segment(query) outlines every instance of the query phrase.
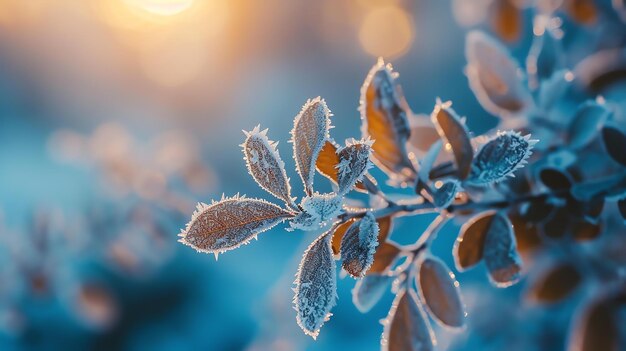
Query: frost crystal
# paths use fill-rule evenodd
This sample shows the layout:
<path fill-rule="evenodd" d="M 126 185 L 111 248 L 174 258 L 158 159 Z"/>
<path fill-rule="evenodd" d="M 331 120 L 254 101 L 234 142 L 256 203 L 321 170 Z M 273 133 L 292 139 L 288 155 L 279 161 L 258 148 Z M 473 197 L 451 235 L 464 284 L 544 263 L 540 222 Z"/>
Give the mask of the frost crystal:
<path fill-rule="evenodd" d="M 347 273 L 356 278 L 362 278 L 370 267 L 371 267 L 378 243 L 379 226 L 374 216 L 371 212 L 367 212 L 367 214 L 360 220 L 352 224 L 348 229 L 344 235 L 341 242 L 341 248 L 342 266 Z"/>
<path fill-rule="evenodd" d="M 302 208 L 305 212 L 318 219 L 320 225 L 324 225 L 335 218 L 342 210 L 342 197 L 334 193 L 324 194 L 314 193 L 312 196 L 306 197 L 302 200 L 301 205 Z"/>
<path fill-rule="evenodd" d="M 515 283 L 519 278 L 522 263 L 516 248 L 516 241 L 513 232 L 511 223 L 506 216 L 498 213 L 493 218 L 486 236 L 483 250 L 484 258 L 491 280 L 497 287 L 506 287 Z"/>
<path fill-rule="evenodd" d="M 331 317 L 330 311 L 336 302 L 336 284 L 335 263 L 332 252 L 331 245 L 331 236 L 328 232 L 323 234 L 312 243 L 307 249 L 304 254 L 296 275 L 295 286 L 294 306 L 297 313 L 297 323 L 301 327 L 305 334 L 312 336 L 315 339 L 318 335 L 323 323 Z"/>
<path fill-rule="evenodd" d="M 250 199 L 243 197 L 236 196 L 231 198 L 223 198 L 220 202 L 215 202 L 210 205 L 199 204 L 185 230 L 179 234 L 181 243 L 192 247 L 201 252 L 212 253 L 216 254 L 236 248 L 247 243 L 253 238 L 293 215 L 278 206 L 260 199 Z"/>
<path fill-rule="evenodd" d="M 295 207 L 290 192 L 289 180 L 286 174 L 284 164 L 276 150 L 277 142 L 270 141 L 267 136 L 267 129 L 261 131 L 260 126 L 256 126 L 251 132 L 244 132 L 246 139 L 242 145 L 245 159 L 248 170 L 254 179 L 262 188 L 283 201 L 292 207 Z"/>
<path fill-rule="evenodd" d="M 450 180 L 444 182 L 442 186 L 434 192 L 433 198 L 435 206 L 441 209 L 445 209 L 451 204 L 460 188 L 460 183 L 455 180 Z"/>
<path fill-rule="evenodd" d="M 499 182 L 509 176 L 514 177 L 513 172 L 527 163 L 527 159 L 532 153 L 532 147 L 538 141 L 530 139 L 530 135 L 523 136 L 518 132 L 507 131 L 509 132 L 499 132 L 496 138 L 492 139 L 482 147 L 476 156 L 473 161 L 470 176 L 465 182 L 472 185 L 484 185 L 495 182 Z"/>
<path fill-rule="evenodd" d="M 286 230 L 291 231 L 294 229 L 298 229 L 306 231 L 310 231 L 315 230 L 320 228 L 320 221 L 319 217 L 311 214 L 307 212 L 301 212 L 296 216 L 289 222 L 290 227 Z"/>
<path fill-rule="evenodd" d="M 301 177 L 306 191 L 310 195 L 313 191 L 313 182 L 315 171 L 315 166 L 317 158 L 325 143 L 329 139 L 330 119 L 331 113 L 323 99 L 319 97 L 312 100 L 308 100 L 294 120 L 294 127 L 291 132 L 292 136 L 293 149 L 293 153 L 297 170 Z"/>
<path fill-rule="evenodd" d="M 533 103 L 532 97 L 528 89 L 522 82 L 519 65 L 512 58 L 505 47 L 489 35 L 478 31 L 471 31 L 466 38 L 466 58 L 468 62 L 466 73 L 472 90 L 483 107 L 491 113 L 497 116 L 504 114 L 519 114 L 531 107 Z"/>
<path fill-rule="evenodd" d="M 410 136 L 410 130 L 407 115 L 411 113 L 399 87 L 396 82 L 397 74 L 393 72 L 391 65 L 385 64 L 383 60 L 379 59 L 378 63 L 371 69 L 361 89 L 360 110 L 362 122 L 362 135 L 371 137 L 377 143 L 373 146 L 374 152 L 374 161 L 390 176 L 399 177 L 403 180 L 413 179 L 415 175 L 415 170 L 406 150 L 406 143 Z"/>
<path fill-rule="evenodd" d="M 357 141 L 352 139 L 346 141 L 346 146 L 336 152 L 340 160 L 337 166 L 337 181 L 339 189 L 338 194 L 345 195 L 356 183 L 361 180 L 367 171 L 371 166 L 370 158 L 372 151 L 372 141 L 368 139 Z"/>

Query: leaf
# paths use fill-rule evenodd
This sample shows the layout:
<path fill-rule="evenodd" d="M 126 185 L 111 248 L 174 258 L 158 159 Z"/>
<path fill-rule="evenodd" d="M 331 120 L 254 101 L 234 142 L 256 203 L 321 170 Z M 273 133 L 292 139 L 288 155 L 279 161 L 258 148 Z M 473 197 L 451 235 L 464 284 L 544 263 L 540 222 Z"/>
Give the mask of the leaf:
<path fill-rule="evenodd" d="M 539 83 L 548 79 L 558 70 L 562 67 L 562 59 L 561 61 L 562 50 L 560 40 L 554 37 L 554 36 L 549 28 L 543 28 L 543 33 L 534 36 L 532 45 L 526 60 L 527 71 L 531 77 L 533 89 L 538 87 Z"/>
<path fill-rule="evenodd" d="M 516 242 L 513 231 L 512 225 L 506 216 L 498 213 L 493 217 L 485 237 L 485 241 L 483 251 L 483 255 L 492 283 L 498 287 L 506 287 L 516 283 L 519 278 L 522 263 L 516 248 Z"/>
<path fill-rule="evenodd" d="M 458 287 L 458 283 L 450 269 L 440 259 L 433 257 L 427 257 L 420 264 L 417 278 L 417 282 L 422 299 L 425 303 L 432 315 L 440 322 L 448 327 L 459 328 L 464 326 L 465 322 L 465 312 Z"/>
<path fill-rule="evenodd" d="M 315 215 L 309 213 L 305 211 L 303 211 L 297 214 L 289 223 L 290 227 L 286 231 L 291 231 L 295 229 L 306 231 L 313 231 L 319 229 L 321 226 L 321 222 L 319 217 Z"/>
<path fill-rule="evenodd" d="M 319 334 L 320 329 L 326 320 L 330 318 L 330 311 L 336 302 L 336 283 L 335 262 L 333 258 L 331 247 L 331 235 L 327 232 L 318 237 L 307 249 L 304 254 L 296 275 L 295 288 L 294 304 L 297 315 L 297 322 L 306 335 L 316 338 Z"/>
<path fill-rule="evenodd" d="M 513 173 L 527 163 L 527 160 L 532 153 L 532 147 L 538 141 L 530 139 L 530 135 L 523 136 L 518 132 L 499 132 L 496 137 L 482 146 L 472 163 L 472 167 L 470 175 L 466 183 L 473 185 L 484 185 L 504 180 L 508 176 L 514 176 Z"/>
<path fill-rule="evenodd" d="M 486 236 L 496 212 L 485 212 L 474 217 L 467 222 L 461 227 L 460 232 L 453 249 L 453 255 L 455 259 L 455 267 L 461 272 L 477 264 L 483 257 L 483 250 Z"/>
<path fill-rule="evenodd" d="M 602 129 L 602 135 L 604 144 L 606 150 L 613 160 L 619 163 L 623 166 L 626 166 L 626 152 L 624 152 L 626 145 L 626 135 L 619 130 L 613 127 L 607 126 Z"/>
<path fill-rule="evenodd" d="M 420 161 L 420 166 L 418 174 L 418 177 L 421 182 L 426 183 L 430 180 L 430 173 L 437 158 L 441 150 L 443 144 L 441 140 L 439 140 L 433 144 L 428 151 Z"/>
<path fill-rule="evenodd" d="M 434 123 L 441 138 L 447 142 L 446 149 L 450 149 L 453 152 L 457 167 L 457 173 L 460 179 L 465 179 L 469 174 L 473 156 L 473 149 L 470 136 L 464 122 L 451 107 L 451 102 L 442 103 L 438 102 L 431 116 L 433 123 Z"/>
<path fill-rule="evenodd" d="M 328 222 L 334 220 L 339 213 L 341 213 L 342 207 L 342 197 L 334 193 L 322 194 L 316 192 L 313 195 L 303 198 L 300 205 L 303 210 L 319 220 L 321 222 L 320 226 L 324 225 Z"/>
<path fill-rule="evenodd" d="M 338 174 L 337 166 L 340 164 L 339 156 L 337 153 L 338 148 L 333 141 L 327 140 L 318 156 L 317 160 L 316 165 L 318 172 L 330 180 L 335 184 L 337 184 Z M 356 190 L 363 192 L 366 192 L 366 188 L 362 182 L 357 182 L 355 186 Z"/>
<path fill-rule="evenodd" d="M 281 159 L 276 148 L 277 144 L 269 140 L 267 136 L 267 129 L 261 131 L 259 125 L 249 132 L 244 132 L 246 139 L 242 145 L 244 154 L 244 158 L 249 172 L 260 187 L 292 207 L 296 207 L 290 194 L 291 189 L 289 183 L 285 170 L 284 163 Z"/>
<path fill-rule="evenodd" d="M 577 199 L 583 201 L 587 201 L 593 198 L 600 197 L 605 197 L 610 199 L 615 198 L 620 198 L 626 195 L 626 173 L 619 173 L 617 174 L 606 178 L 591 180 L 576 184 L 572 187 L 572 195 Z"/>
<path fill-rule="evenodd" d="M 330 122 L 331 113 L 323 98 L 318 97 L 306 102 L 299 114 L 295 117 L 294 126 L 291 132 L 293 147 L 293 152 L 297 170 L 304 184 L 305 192 L 310 196 L 313 192 L 313 184 L 315 171 L 315 167 L 318 156 L 329 136 Z"/>
<path fill-rule="evenodd" d="M 110 291 L 100 284 L 91 282 L 82 284 L 78 286 L 77 296 L 74 299 L 76 311 L 79 316 L 89 325 L 100 329 L 104 329 L 111 326 L 115 321 L 120 313 L 118 303 Z"/>
<path fill-rule="evenodd" d="M 530 296 L 533 300 L 541 302 L 550 303 L 559 301 L 570 295 L 580 284 L 582 280 L 581 272 L 573 265 L 569 263 L 562 263 L 551 268 L 534 283 L 530 291 Z"/>
<path fill-rule="evenodd" d="M 352 300 L 355 306 L 360 312 L 365 313 L 369 311 L 381 298 L 389 287 L 391 283 L 395 278 L 394 276 L 375 274 L 369 274 L 358 281 L 352 291 Z"/>
<path fill-rule="evenodd" d="M 343 237 L 350 226 L 354 223 L 355 219 L 354 218 L 338 225 L 333 234 L 332 242 L 332 246 L 333 254 L 335 255 L 339 255 L 340 251 L 341 244 Z"/>
<path fill-rule="evenodd" d="M 555 72 L 547 79 L 541 81 L 539 87 L 539 91 L 537 95 L 538 105 L 545 111 L 552 109 L 556 103 L 560 101 L 567 89 L 572 83 L 574 76 L 572 72 L 566 69 L 562 69 Z"/>
<path fill-rule="evenodd" d="M 597 17 L 597 10 L 594 4 L 593 0 L 570 0 L 565 2 L 565 8 L 569 16 L 576 21 L 581 24 L 590 24 L 596 21 Z"/>
<path fill-rule="evenodd" d="M 362 126 L 362 136 L 371 138 L 377 142 L 373 146 L 374 153 L 373 157 L 376 164 L 391 177 L 396 177 L 404 181 L 409 181 L 415 178 L 415 170 L 406 150 L 406 143 L 410 136 L 410 130 L 407 118 L 411 113 L 402 95 L 400 86 L 396 83 L 397 74 L 393 72 L 391 65 L 385 65 L 383 60 L 379 59 L 378 63 L 370 70 L 361 89 L 360 105 L 359 109 L 361 114 Z"/>
<path fill-rule="evenodd" d="M 605 123 L 610 117 L 612 112 L 603 105 L 590 100 L 580 106 L 572 122 L 569 127 L 568 133 L 569 141 L 569 146 L 574 149 L 581 149 L 590 143 L 600 132 Z"/>
<path fill-rule="evenodd" d="M 374 255 L 373 262 L 370 268 L 367 273 L 368 275 L 382 273 L 386 271 L 392 264 L 395 260 L 398 255 L 401 251 L 399 247 L 395 244 L 390 242 L 381 242 L 379 238 L 379 245 Z"/>
<path fill-rule="evenodd" d="M 374 216 L 371 212 L 368 212 L 362 219 L 355 222 L 350 226 L 342 238 L 341 249 L 342 266 L 344 270 L 354 278 L 362 278 L 373 263 L 374 254 L 378 245 L 378 241 L 379 227 Z"/>
<path fill-rule="evenodd" d="M 245 196 L 236 196 L 229 198 L 224 198 L 220 201 L 209 205 L 200 203 L 193 215 L 191 221 L 187 224 L 186 229 L 178 235 L 182 238 L 178 241 L 201 252 L 217 254 L 237 248 L 243 244 L 246 244 L 260 233 L 269 229 L 288 218 L 293 217 L 293 214 L 273 204 L 263 200 L 245 198 Z"/>
<path fill-rule="evenodd" d="M 547 187 L 552 190 L 557 190 L 555 191 L 564 190 L 569 190 L 572 186 L 572 181 L 569 176 L 563 173 L 556 169 L 552 168 L 546 168 L 541 170 L 539 175 L 542 183 Z"/>
<path fill-rule="evenodd" d="M 489 35 L 479 31 L 471 31 L 466 38 L 466 48 L 465 53 L 468 64 L 466 72 L 470 83 L 470 87 L 485 110 L 497 116 L 518 115 L 531 108 L 533 104 L 531 95 L 528 89 L 522 82 L 519 66 L 509 54 L 506 48 Z"/>
<path fill-rule="evenodd" d="M 434 335 L 426 318 L 420 306 L 416 294 L 411 290 L 403 290 L 399 291 L 384 322 L 384 329 L 381 341 L 381 351 L 428 351 L 433 350 L 436 343 Z"/>
<path fill-rule="evenodd" d="M 367 171 L 371 167 L 370 158 L 372 151 L 372 141 L 366 140 L 357 141 L 353 139 L 346 141 L 346 146 L 337 151 L 339 162 L 336 167 L 337 169 L 337 174 L 338 194 L 344 195 L 352 189 L 357 182 L 361 181 Z"/>
<path fill-rule="evenodd" d="M 436 128 L 432 122 L 429 115 L 409 115 L 409 123 L 411 130 L 408 142 L 409 145 L 417 150 L 417 154 L 421 155 L 427 152 L 435 142 L 441 139 L 440 138 Z"/>
<path fill-rule="evenodd" d="M 511 42 L 518 40 L 521 32 L 522 22 L 522 17 L 521 10 L 515 5 L 513 0 L 497 0 L 492 3 L 493 8 L 493 12 L 490 17 L 492 27 L 494 32 L 498 34 L 503 39 L 506 41 Z"/>
<path fill-rule="evenodd" d="M 433 199 L 435 206 L 440 209 L 444 209 L 448 207 L 455 199 L 456 195 L 460 188 L 460 183 L 455 180 L 447 180 L 434 192 Z"/>
<path fill-rule="evenodd" d="M 526 220 L 518 215 L 510 215 L 509 219 L 510 219 L 512 223 L 514 228 L 514 232 L 518 246 L 518 251 L 523 254 L 531 251 L 537 248 L 541 245 L 541 238 L 538 231 L 536 224 Z"/>
<path fill-rule="evenodd" d="M 624 310 L 626 307 L 626 293 L 623 288 L 603 294 L 594 300 L 586 307 L 583 310 L 579 317 L 574 321 L 569 342 L 568 351 L 614 351 L 623 350 L 624 342 L 623 334 Z"/>

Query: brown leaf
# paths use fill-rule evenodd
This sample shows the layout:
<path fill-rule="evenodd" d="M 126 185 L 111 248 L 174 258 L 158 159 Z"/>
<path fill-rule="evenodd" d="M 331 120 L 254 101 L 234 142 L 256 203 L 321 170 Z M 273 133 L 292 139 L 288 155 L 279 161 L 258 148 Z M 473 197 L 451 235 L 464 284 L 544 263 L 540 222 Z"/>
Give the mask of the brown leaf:
<path fill-rule="evenodd" d="M 529 294 L 530 298 L 540 302 L 550 303 L 559 301 L 565 298 L 575 290 L 580 284 L 582 280 L 582 276 L 579 270 L 573 265 L 569 263 L 564 263 L 553 267 L 533 284 Z"/>
<path fill-rule="evenodd" d="M 495 215 L 495 212 L 485 212 L 474 217 L 464 224 L 461 229 L 453 250 L 455 261 L 456 268 L 461 272 L 477 264 L 483 258 L 483 249 L 487 232 Z"/>
<path fill-rule="evenodd" d="M 464 123 L 451 107 L 451 102 L 445 103 L 437 103 L 431 117 L 433 122 L 436 126 L 438 132 L 442 139 L 446 141 L 454 154 L 457 167 L 457 173 L 460 179 L 465 179 L 470 172 L 473 156 L 473 149 L 469 133 Z"/>
<path fill-rule="evenodd" d="M 210 205 L 199 204 L 185 230 L 181 233 L 179 242 L 192 247 L 201 252 L 217 254 L 226 251 L 234 249 L 248 242 L 260 233 L 269 229 L 286 219 L 294 215 L 276 205 L 263 200 L 236 196 L 231 198 L 225 198 Z"/>
<path fill-rule="evenodd" d="M 318 172 L 330 180 L 337 185 L 338 174 L 337 165 L 340 163 L 339 156 L 337 153 L 338 148 L 333 141 L 327 140 L 324 145 L 318 156 L 317 160 L 316 165 Z M 355 186 L 356 190 L 363 192 L 368 192 L 362 182 L 358 181 Z"/>
<path fill-rule="evenodd" d="M 346 142 L 346 146 L 338 150 L 337 153 L 339 159 L 339 163 L 336 168 L 337 170 L 337 176 L 338 194 L 344 195 L 352 189 L 357 182 L 360 182 L 367 171 L 371 166 L 370 158 L 372 151 L 372 142 L 369 140 L 365 140 L 357 141 L 353 139 Z"/>
<path fill-rule="evenodd" d="M 386 351 L 428 351 L 433 350 L 436 343 L 434 336 L 427 319 L 419 304 L 419 301 L 414 291 L 410 290 L 400 290 L 395 299 L 384 323 L 384 329 L 381 341 L 381 350 Z"/>
<path fill-rule="evenodd" d="M 342 238 L 340 252 L 341 250 L 342 267 L 348 274 L 355 278 L 362 278 L 372 265 L 378 242 L 379 227 L 372 212 L 368 212 L 365 216 L 351 225 Z"/>
<path fill-rule="evenodd" d="M 416 116 L 411 116 L 409 120 L 411 130 L 410 137 L 408 141 L 409 145 L 416 149 L 419 155 L 425 154 L 435 142 L 437 142 L 440 138 L 436 128 L 432 123 L 429 115 L 420 115 Z"/>
<path fill-rule="evenodd" d="M 380 229 L 379 230 L 378 241 L 382 243 L 383 242 L 385 242 L 391 232 L 393 228 L 393 217 L 391 216 L 387 216 L 385 217 L 381 217 L 376 220 L 378 224 Z"/>
<path fill-rule="evenodd" d="M 373 274 L 382 273 L 386 271 L 391 265 L 395 259 L 401 251 L 399 247 L 395 244 L 391 242 L 382 242 L 378 247 L 374 255 L 374 260 L 372 265 L 366 274 Z"/>
<path fill-rule="evenodd" d="M 291 132 L 292 136 L 293 152 L 297 170 L 303 182 L 306 191 L 309 196 L 313 193 L 313 183 L 316 161 L 319 154 L 329 137 L 330 121 L 331 113 L 323 99 L 318 97 L 312 100 L 308 100 L 294 120 L 294 126 Z"/>
<path fill-rule="evenodd" d="M 373 146 L 373 158 L 375 163 L 390 176 L 399 178 L 404 181 L 412 181 L 415 177 L 415 170 L 406 150 L 406 143 L 410 136 L 410 131 L 407 116 L 411 113 L 402 94 L 399 86 L 395 80 L 396 76 L 390 65 L 386 65 L 381 58 L 378 63 L 371 69 L 361 89 L 360 110 L 362 122 L 362 133 L 364 137 L 370 136 L 375 142 Z"/>
<path fill-rule="evenodd" d="M 565 5 L 566 10 L 569 16 L 579 23 L 584 24 L 591 24 L 595 22 L 597 18 L 597 10 L 594 4 L 593 0 L 566 0 Z"/>
<path fill-rule="evenodd" d="M 618 351 L 623 350 L 625 340 L 622 334 L 623 328 L 624 318 L 620 316 L 626 307 L 626 292 L 622 285 L 621 290 L 619 290 L 608 293 L 592 302 L 584 309 L 580 317 L 575 322 L 570 334 L 571 338 L 569 344 L 568 351 Z"/>
<path fill-rule="evenodd" d="M 541 245 L 541 240 L 537 226 L 531 222 L 526 220 L 519 215 L 510 215 L 509 218 L 513 224 L 514 232 L 518 246 L 518 251 L 522 253 L 530 252 L 535 249 Z"/>
<path fill-rule="evenodd" d="M 494 32 L 498 34 L 500 38 L 508 42 L 516 42 L 519 38 L 521 33 L 522 21 L 521 10 L 515 5 L 513 0 L 496 0 L 492 6 L 493 6 L 491 18 L 491 26 Z"/>
<path fill-rule="evenodd" d="M 461 300 L 458 284 L 449 268 L 440 259 L 433 257 L 426 257 L 419 266 L 419 272 L 417 278 L 417 285 L 421 288 L 419 290 L 423 300 L 431 313 L 437 320 L 447 326 L 455 328 L 459 328 L 463 326 L 465 322 L 465 313 L 463 304 Z"/>
<path fill-rule="evenodd" d="M 334 255 L 339 255 L 340 251 L 341 243 L 342 239 L 345 234 L 347 230 L 355 220 L 356 219 L 351 219 L 341 224 L 336 228 L 332 238 L 332 250 Z"/>

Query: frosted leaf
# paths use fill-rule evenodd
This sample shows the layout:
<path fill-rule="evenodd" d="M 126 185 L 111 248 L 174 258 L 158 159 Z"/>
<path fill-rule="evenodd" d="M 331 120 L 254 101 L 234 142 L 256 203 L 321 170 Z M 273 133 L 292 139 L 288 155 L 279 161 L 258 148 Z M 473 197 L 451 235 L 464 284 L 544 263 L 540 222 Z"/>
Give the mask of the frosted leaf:
<path fill-rule="evenodd" d="M 381 340 L 381 351 L 429 351 L 433 350 L 436 343 L 434 335 L 421 307 L 418 299 L 414 291 L 402 289 L 398 293 L 384 322 L 384 328 Z"/>
<path fill-rule="evenodd" d="M 373 157 L 376 164 L 390 176 L 405 181 L 415 179 L 415 170 L 406 150 L 406 143 L 410 136 L 410 130 L 407 117 L 411 112 L 401 92 L 401 88 L 396 81 L 397 75 L 389 64 L 385 65 L 384 60 L 380 59 L 369 72 L 361 89 L 360 105 L 359 109 L 361 114 L 362 126 L 362 136 L 371 138 L 377 142 L 373 146 L 374 152 Z"/>
<path fill-rule="evenodd" d="M 468 64 L 466 72 L 470 83 L 470 87 L 485 110 L 497 116 L 518 115 L 532 107 L 533 103 L 532 97 L 528 89 L 523 83 L 519 66 L 509 54 L 506 48 L 489 35 L 479 31 L 472 31 L 467 35 L 465 53 Z"/>
<path fill-rule="evenodd" d="M 623 166 L 626 166 L 626 152 L 624 152 L 626 145 L 626 135 L 622 131 L 618 129 L 613 127 L 607 126 L 602 129 L 602 136 L 605 148 L 611 158 Z"/>
<path fill-rule="evenodd" d="M 352 300 L 355 306 L 360 312 L 365 313 L 369 311 L 381 298 L 385 292 L 390 287 L 391 283 L 395 278 L 394 276 L 375 274 L 369 274 L 357 281 L 352 291 Z"/>
<path fill-rule="evenodd" d="M 339 255 L 340 253 L 341 242 L 347 230 L 351 225 L 351 224 L 355 222 L 354 218 L 338 225 L 333 234 L 332 242 L 332 246 L 333 254 L 335 255 Z"/>
<path fill-rule="evenodd" d="M 340 163 L 339 156 L 336 151 L 340 148 L 331 140 L 327 140 L 318 156 L 316 167 L 319 173 L 330 180 L 335 184 L 337 184 L 338 176 L 338 171 L 337 167 Z M 362 182 L 357 182 L 355 186 L 355 190 L 362 192 L 367 192 L 366 188 Z"/>
<path fill-rule="evenodd" d="M 499 132 L 495 138 L 484 144 L 475 157 L 472 163 L 472 167 L 470 175 L 465 182 L 472 185 L 484 185 L 504 180 L 508 176 L 512 177 L 514 172 L 525 165 L 529 156 L 531 155 L 533 146 L 538 141 L 530 139 L 530 135 L 523 136 L 518 132 L 507 131 L 509 132 Z"/>
<path fill-rule="evenodd" d="M 460 183 L 455 180 L 446 180 L 440 188 L 436 189 L 433 195 L 433 201 L 436 207 L 443 209 L 447 208 L 454 200 L 457 193 L 460 189 Z"/>
<path fill-rule="evenodd" d="M 354 278 L 360 278 L 364 276 L 372 264 L 378 243 L 379 226 L 372 212 L 368 212 L 362 219 L 355 222 L 350 226 L 342 238 L 341 249 L 342 266 L 344 270 Z"/>
<path fill-rule="evenodd" d="M 453 249 L 453 253 L 456 268 L 461 272 L 477 264 L 483 257 L 483 250 L 486 236 L 496 212 L 485 212 L 474 217 L 467 222 L 461 227 L 460 232 Z"/>
<path fill-rule="evenodd" d="M 244 158 L 249 172 L 258 184 L 262 188 L 283 201 L 292 207 L 296 207 L 291 198 L 289 180 L 286 174 L 284 164 L 279 155 L 276 149 L 277 143 L 270 141 L 267 136 L 267 129 L 261 131 L 259 125 L 249 132 L 244 132 L 246 139 L 242 145 L 244 154 Z"/>
<path fill-rule="evenodd" d="M 542 274 L 537 281 L 533 282 L 529 295 L 530 298 L 536 301 L 550 303 L 559 301 L 570 295 L 580 284 L 583 278 L 580 271 L 572 264 L 568 263 L 563 263 L 550 268 L 546 273 Z"/>
<path fill-rule="evenodd" d="M 197 209 L 194 213 L 191 220 L 179 236 L 181 237 L 180 242 L 202 252 L 215 254 L 234 249 L 248 242 L 262 232 L 294 215 L 278 206 L 260 199 L 252 199 L 236 196 L 231 198 L 224 198 L 220 201 L 209 205 L 203 204 L 198 204 Z"/>
<path fill-rule="evenodd" d="M 319 97 L 306 102 L 299 114 L 295 117 L 294 126 L 291 132 L 293 147 L 293 153 L 297 170 L 303 182 L 306 193 L 310 195 L 313 193 L 313 183 L 315 171 L 315 165 L 319 154 L 329 136 L 330 122 L 331 113 L 324 100 Z"/>
<path fill-rule="evenodd" d="M 421 296 L 432 316 L 444 325 L 455 328 L 463 327 L 465 323 L 465 312 L 457 282 L 454 275 L 442 260 L 428 255 L 419 266 L 419 272 L 416 281 Z"/>
<path fill-rule="evenodd" d="M 578 149 L 582 148 L 589 144 L 596 136 L 600 135 L 600 132 L 605 123 L 610 117 L 612 113 L 605 106 L 594 101 L 588 101 L 580 106 L 568 130 L 569 144 L 570 148 Z"/>
<path fill-rule="evenodd" d="M 507 217 L 498 212 L 493 218 L 486 234 L 483 251 L 485 263 L 491 280 L 493 284 L 499 287 L 506 287 L 516 283 L 519 278 L 522 262 L 516 248 L 516 240 L 514 236 L 512 225 Z"/>
<path fill-rule="evenodd" d="M 308 213 L 309 212 L 302 211 L 289 222 L 290 227 L 289 231 L 296 229 L 307 231 L 311 231 L 319 229 L 321 226 L 321 221 L 319 216 Z"/>
<path fill-rule="evenodd" d="M 373 262 L 370 268 L 367 273 L 368 275 L 377 273 L 381 273 L 385 272 L 389 268 L 399 255 L 401 251 L 399 247 L 395 244 L 391 242 L 381 242 L 379 233 L 379 244 L 374 255 Z M 379 222 L 380 231 L 384 230 L 383 229 Z"/>
<path fill-rule="evenodd" d="M 419 115 L 409 115 L 409 123 L 411 130 L 411 134 L 407 144 L 412 148 L 413 148 L 416 154 L 421 156 L 429 150 L 433 144 L 440 140 L 439 134 L 438 133 L 430 118 L 430 115 L 421 114 Z"/>
<path fill-rule="evenodd" d="M 469 174 L 473 156 L 473 149 L 469 132 L 464 122 L 451 107 L 451 102 L 442 103 L 438 102 L 431 116 L 432 120 L 436 127 L 439 134 L 443 140 L 445 140 L 450 147 L 454 157 L 457 167 L 457 173 L 460 179 L 465 179 Z"/>
<path fill-rule="evenodd" d="M 346 146 L 337 151 L 339 162 L 336 167 L 337 169 L 337 181 L 339 189 L 337 193 L 344 195 L 351 190 L 354 185 L 362 179 L 367 171 L 371 166 L 370 157 L 372 153 L 372 141 L 368 140 L 363 140 L 359 141 L 353 140 L 347 140 Z"/>
<path fill-rule="evenodd" d="M 336 302 L 336 268 L 331 249 L 331 237 L 330 233 L 324 233 L 312 243 L 307 249 L 304 254 L 296 275 L 295 288 L 294 304 L 297 315 L 297 322 L 306 335 L 316 338 L 324 322 L 330 318 L 330 311 Z"/>
<path fill-rule="evenodd" d="M 418 177 L 422 182 L 427 183 L 430 178 L 430 173 L 437 158 L 442 148 L 443 144 L 441 140 L 439 140 L 433 144 L 425 155 L 420 162 L 420 166 L 418 174 Z"/>
<path fill-rule="evenodd" d="M 319 219 L 322 225 L 334 219 L 342 211 L 342 197 L 334 193 L 322 194 L 316 192 L 313 195 L 304 197 L 300 205 L 304 211 Z"/>

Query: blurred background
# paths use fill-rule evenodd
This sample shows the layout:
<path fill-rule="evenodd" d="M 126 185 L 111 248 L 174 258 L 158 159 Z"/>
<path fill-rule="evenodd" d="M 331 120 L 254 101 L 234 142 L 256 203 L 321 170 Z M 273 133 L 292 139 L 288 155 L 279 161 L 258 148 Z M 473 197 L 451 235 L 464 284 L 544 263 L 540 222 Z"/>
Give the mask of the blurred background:
<path fill-rule="evenodd" d="M 454 109 L 467 116 L 470 129 L 478 133 L 495 125 L 497 120 L 482 109 L 471 92 L 464 74 L 464 38 L 468 25 L 502 32 L 515 56 L 522 61 L 532 41 L 532 20 L 529 11 L 500 8 L 501 23 L 489 23 L 493 1 L 389 0 L 18 0 L 0 0 L 0 276 L 0 349 L 58 350 L 83 349 L 163 350 L 182 349 L 231 350 L 378 350 L 383 319 L 393 298 L 390 293 L 369 314 L 361 315 L 351 303 L 352 278 L 339 279 L 339 304 L 316 342 L 299 332 L 291 304 L 291 286 L 302 252 L 312 237 L 300 231 L 287 233 L 281 228 L 262 234 L 257 242 L 214 259 L 175 242 L 196 204 L 239 192 L 254 197 L 266 196 L 247 174 L 240 149 L 243 133 L 260 123 L 278 145 L 296 191 L 301 193 L 287 141 L 294 117 L 308 98 L 323 96 L 334 114 L 332 134 L 337 141 L 360 136 L 358 108 L 360 85 L 379 55 L 394 64 L 409 103 L 415 113 L 431 113 L 436 98 L 454 101 Z M 482 271 L 458 275 L 470 313 L 470 329 L 477 321 L 471 312 L 476 309 L 502 310 L 516 304 L 521 288 L 493 290 Z M 474 350 L 492 336 L 437 330 L 440 347 Z M 413 240 L 432 218 L 398 221 L 393 240 Z M 449 225 L 433 248 L 451 263 L 451 246 L 458 227 Z M 525 315 L 512 314 L 521 324 Z M 557 345 L 565 335 L 554 335 Z"/>

